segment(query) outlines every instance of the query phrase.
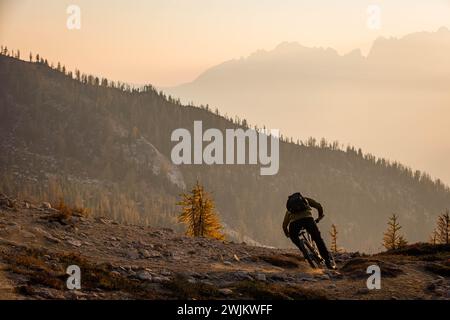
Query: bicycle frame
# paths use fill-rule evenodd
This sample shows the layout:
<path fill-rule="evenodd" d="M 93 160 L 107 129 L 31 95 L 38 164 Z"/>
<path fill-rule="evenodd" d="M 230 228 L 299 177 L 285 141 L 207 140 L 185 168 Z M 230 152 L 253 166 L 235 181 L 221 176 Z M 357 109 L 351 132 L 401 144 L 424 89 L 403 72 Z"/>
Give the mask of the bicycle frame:
<path fill-rule="evenodd" d="M 301 229 L 299 235 L 300 241 L 303 248 L 302 252 L 309 264 L 314 268 L 321 266 L 324 262 L 324 260 L 321 256 L 317 249 L 316 245 L 309 234 L 305 229 Z"/>

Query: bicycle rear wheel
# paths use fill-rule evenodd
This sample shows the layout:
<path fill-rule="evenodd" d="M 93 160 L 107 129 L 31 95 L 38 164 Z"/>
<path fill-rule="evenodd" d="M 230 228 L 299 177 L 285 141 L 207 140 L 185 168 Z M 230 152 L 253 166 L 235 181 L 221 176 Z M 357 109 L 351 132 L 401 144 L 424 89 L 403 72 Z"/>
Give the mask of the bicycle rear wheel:
<path fill-rule="evenodd" d="M 309 258 L 313 263 L 315 266 L 315 268 L 318 268 L 322 266 L 324 262 L 324 260 L 320 255 L 318 251 L 309 241 L 305 241 L 304 243 L 309 253 Z"/>
<path fill-rule="evenodd" d="M 314 257 L 314 255 L 307 243 L 306 241 L 303 241 L 302 240 L 300 249 L 305 259 L 312 268 L 318 268 L 319 266 L 319 265 Z"/>

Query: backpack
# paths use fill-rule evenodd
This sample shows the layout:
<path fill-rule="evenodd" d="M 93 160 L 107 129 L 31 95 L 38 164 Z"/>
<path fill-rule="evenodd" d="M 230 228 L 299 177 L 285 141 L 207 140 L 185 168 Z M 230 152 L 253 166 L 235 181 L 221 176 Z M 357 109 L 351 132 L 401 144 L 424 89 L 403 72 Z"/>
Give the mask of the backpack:
<path fill-rule="evenodd" d="M 286 205 L 287 210 L 292 213 L 296 213 L 304 211 L 311 209 L 311 208 L 307 200 L 298 192 L 289 196 Z"/>

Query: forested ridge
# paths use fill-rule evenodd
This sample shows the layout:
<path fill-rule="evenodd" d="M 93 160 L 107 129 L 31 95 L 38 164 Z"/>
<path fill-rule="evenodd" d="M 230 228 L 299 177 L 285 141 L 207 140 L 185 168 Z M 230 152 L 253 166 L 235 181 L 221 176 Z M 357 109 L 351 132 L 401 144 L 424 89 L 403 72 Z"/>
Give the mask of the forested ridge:
<path fill-rule="evenodd" d="M 289 243 L 280 230 L 287 196 L 298 190 L 322 203 L 327 217 L 321 228 L 328 230 L 332 222 L 338 226 L 341 246 L 354 250 L 377 250 L 381 245 L 381 238 L 387 219 L 393 212 L 397 213 L 405 235 L 409 241 L 426 240 L 434 227 L 435 218 L 450 204 L 450 193 L 448 187 L 424 173 L 410 169 L 398 163 L 377 158 L 358 149 L 311 138 L 303 142 L 283 137 L 280 146 L 280 171 L 275 176 L 260 176 L 259 165 L 184 165 L 176 167 L 170 162 L 170 153 L 174 144 L 170 140 L 172 130 L 179 128 L 192 129 L 194 120 L 202 120 L 204 129 L 213 128 L 224 129 L 249 126 L 247 120 L 233 119 L 205 106 L 200 107 L 184 105 L 149 86 L 138 88 L 75 72 L 69 72 L 60 64 L 54 67 L 41 57 L 30 56 L 30 62 L 26 62 L 10 55 L 2 49 L 0 57 L 0 132 L 1 136 L 0 169 L 0 190 L 11 195 L 54 201 L 62 197 L 67 201 L 90 208 L 94 214 L 108 216 L 122 222 L 139 223 L 180 229 L 176 217 L 180 209 L 175 205 L 185 186 L 189 188 L 199 180 L 213 197 L 222 221 L 231 228 L 264 244 L 283 247 Z"/>

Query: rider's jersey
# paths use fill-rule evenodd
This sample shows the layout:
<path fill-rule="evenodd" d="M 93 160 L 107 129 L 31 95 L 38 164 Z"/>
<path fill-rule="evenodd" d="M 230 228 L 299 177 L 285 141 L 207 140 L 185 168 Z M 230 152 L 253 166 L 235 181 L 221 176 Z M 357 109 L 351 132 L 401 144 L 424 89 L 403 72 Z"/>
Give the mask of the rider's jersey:
<path fill-rule="evenodd" d="M 300 212 L 294 213 L 289 212 L 291 211 L 286 211 L 285 217 L 284 218 L 282 227 L 284 232 L 286 236 L 289 236 L 289 233 L 288 228 L 289 224 L 300 219 L 312 217 L 312 209 L 310 208 L 308 209 Z M 308 198 L 305 197 L 311 207 L 316 209 L 321 217 L 323 214 L 323 209 L 320 203 L 316 202 L 314 199 Z"/>

